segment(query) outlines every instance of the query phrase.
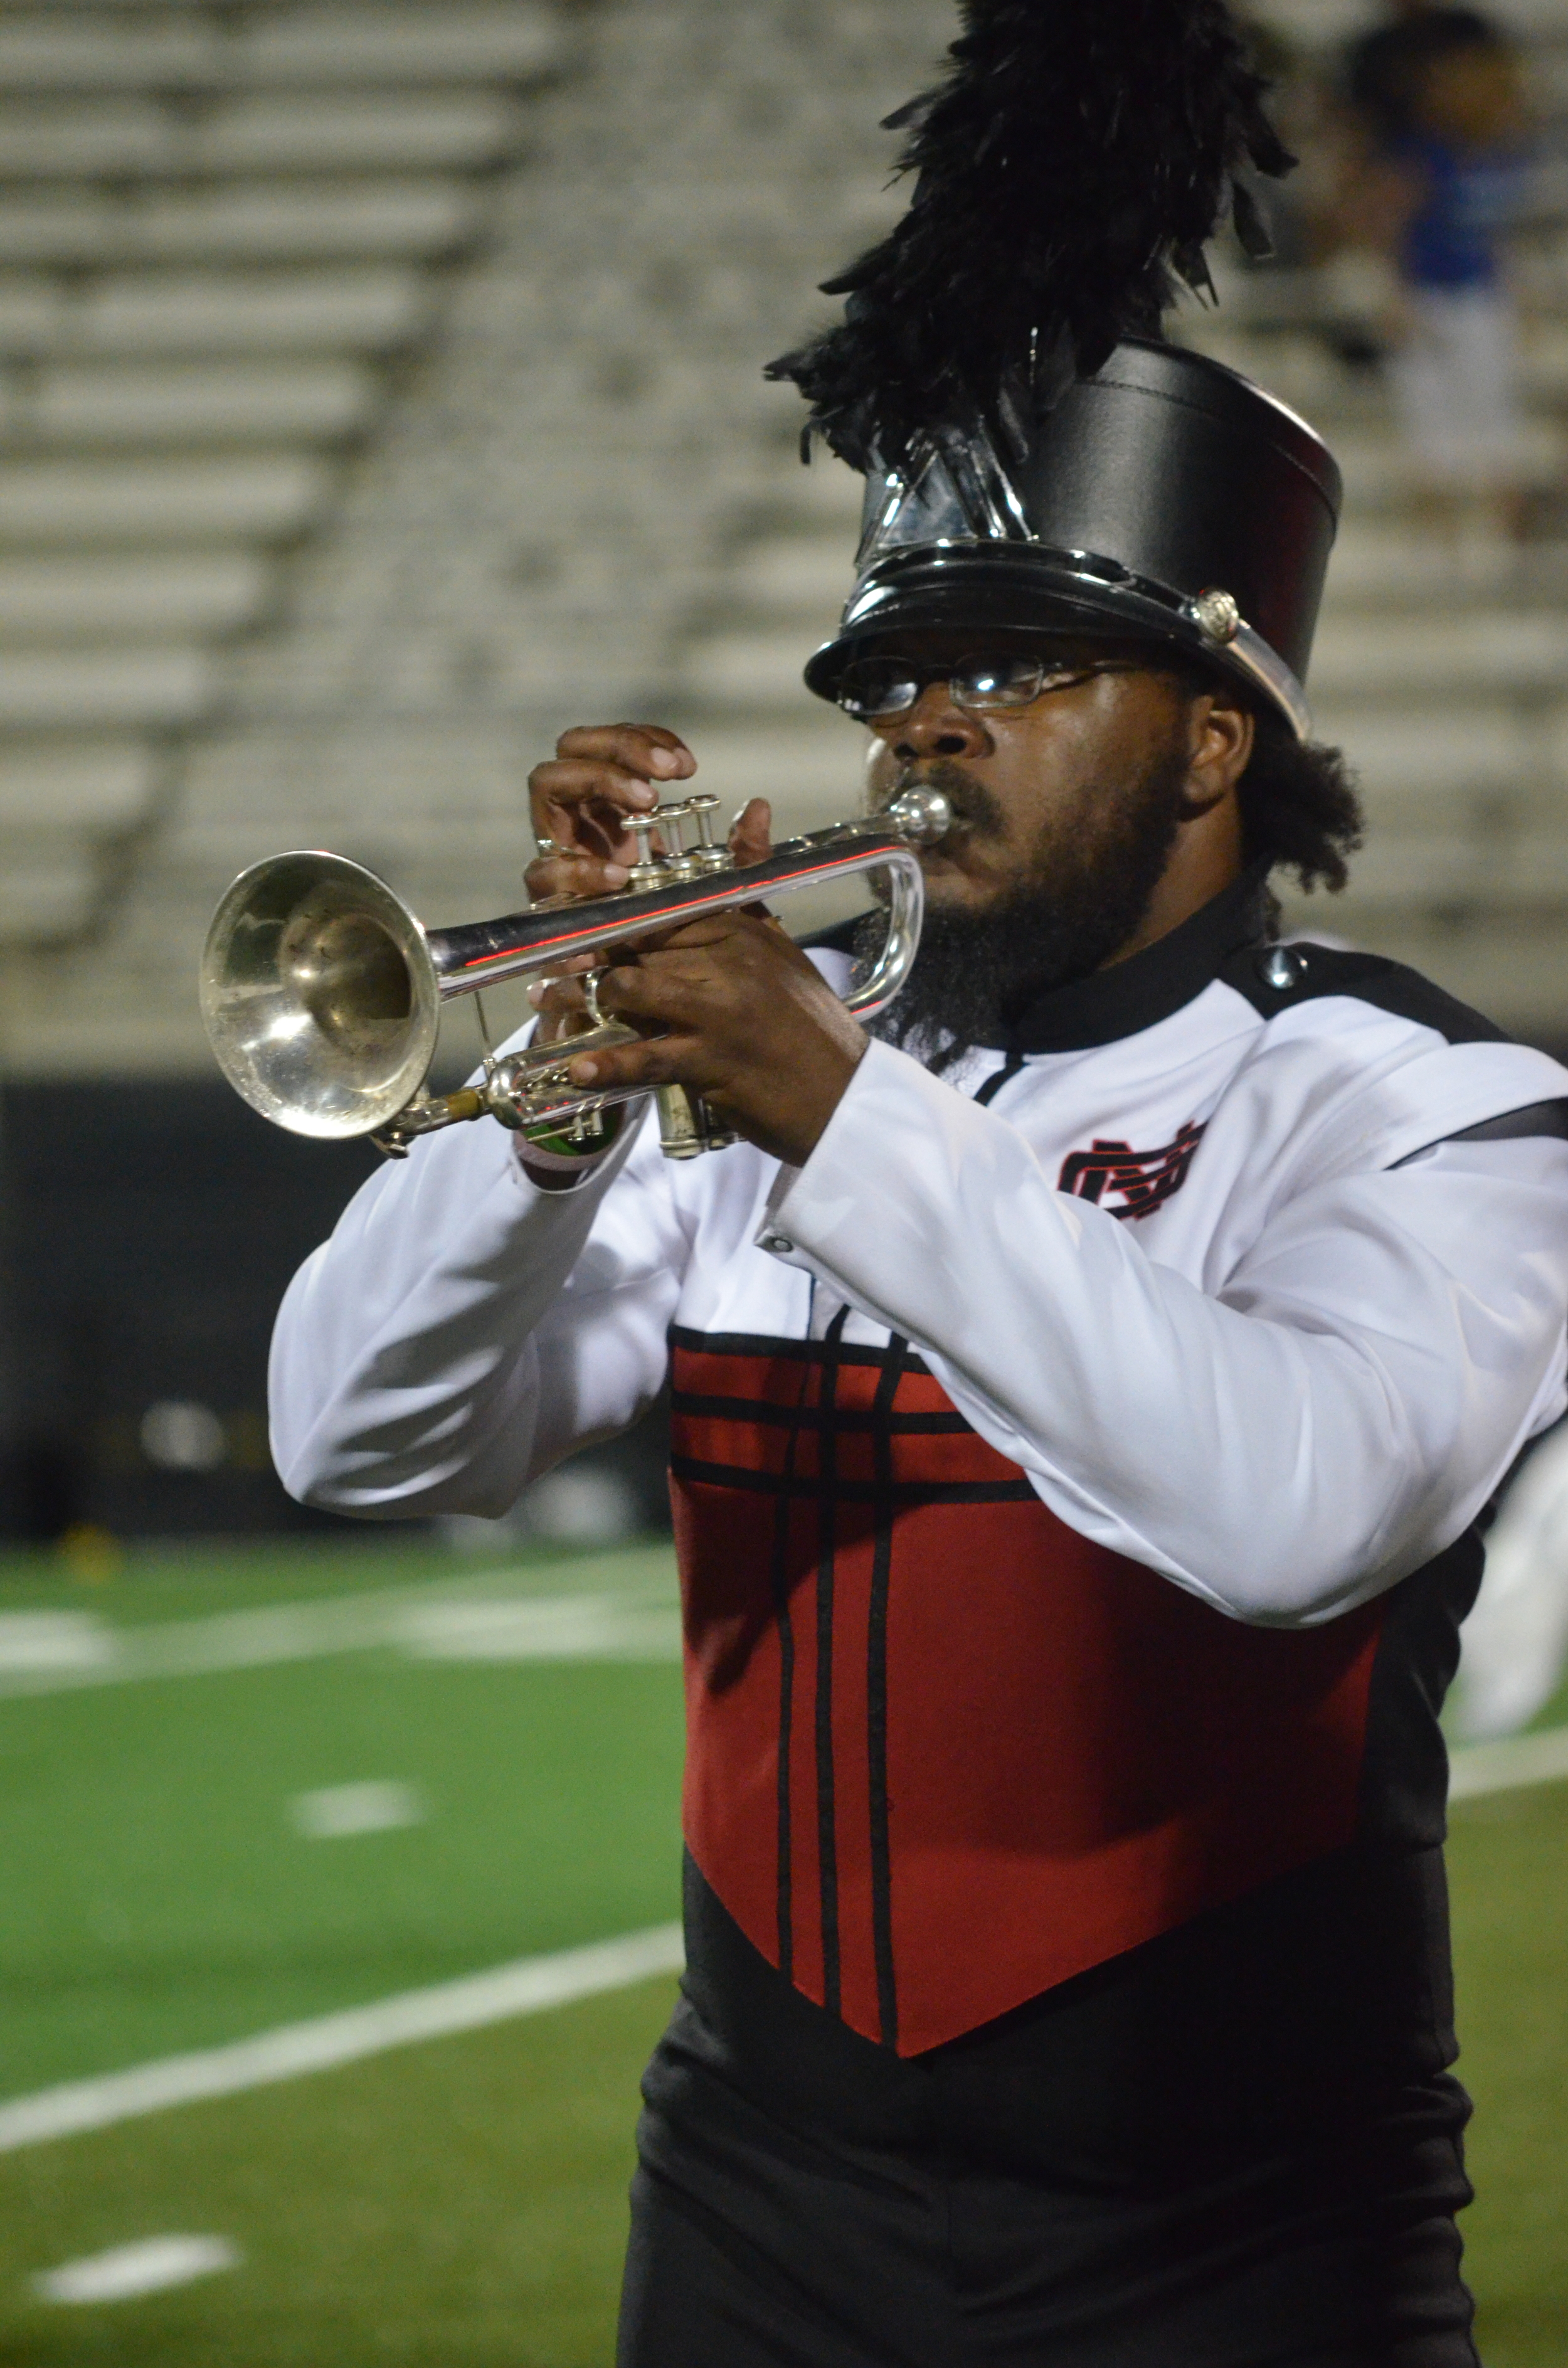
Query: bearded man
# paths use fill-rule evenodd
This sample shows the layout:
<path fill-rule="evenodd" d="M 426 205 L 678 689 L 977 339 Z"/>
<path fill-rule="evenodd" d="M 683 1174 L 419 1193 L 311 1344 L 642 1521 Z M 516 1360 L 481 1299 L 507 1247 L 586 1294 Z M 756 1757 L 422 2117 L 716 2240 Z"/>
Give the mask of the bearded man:
<path fill-rule="evenodd" d="M 453 1128 L 369 1183 L 290 1292 L 273 1364 L 278 1469 L 301 1497 L 363 1517 L 500 1512 L 574 1446 L 623 1429 L 673 1381 L 673 1489 L 687 1638 L 687 1978 L 647 2078 L 621 2333 L 621 2367 L 1472 2368 L 1454 2214 L 1466 2200 L 1444 1909 L 1440 1702 L 1481 1565 L 1475 1522 L 1523 1442 L 1562 1411 L 1568 1300 L 1568 1075 L 1392 963 L 1278 938 L 1269 875 L 1338 886 L 1359 816 L 1339 757 L 1308 740 L 1302 680 L 1338 499 L 1338 472 L 1312 430 L 1245 381 L 1142 335 L 1241 153 L 1279 161 L 1218 0 L 1057 10 L 974 4 L 951 79 L 919 109 L 910 222 L 856 271 L 846 325 L 782 366 L 868 483 L 867 529 L 845 623 L 807 677 L 868 730 L 872 807 L 915 785 L 944 793 L 953 825 L 923 860 L 930 917 L 908 992 L 873 1037 L 838 999 L 880 922 L 807 952 L 764 913 L 730 912 L 646 942 L 600 977 L 598 1005 L 647 1032 L 572 1064 L 592 1092 L 688 1088 L 740 1138 L 716 1156 L 670 1167 L 633 1099 L 590 1145 Z M 628 829 L 700 760 L 659 725 L 574 730 L 533 775 L 537 894 L 600 894 L 627 881 Z M 1187 161 L 1139 211 L 1108 194 L 1128 139 Z M 977 206 L 953 199 L 962 253 L 937 260 L 945 190 L 978 171 L 999 232 L 965 282 Z M 1040 194 L 1041 123 L 1075 125 L 1099 180 Z M 958 359 L 920 282 L 967 290 Z M 544 1028 L 571 1028 L 582 989 L 566 980 L 545 994 Z M 739 820 L 736 860 L 767 854 L 767 807 Z"/>

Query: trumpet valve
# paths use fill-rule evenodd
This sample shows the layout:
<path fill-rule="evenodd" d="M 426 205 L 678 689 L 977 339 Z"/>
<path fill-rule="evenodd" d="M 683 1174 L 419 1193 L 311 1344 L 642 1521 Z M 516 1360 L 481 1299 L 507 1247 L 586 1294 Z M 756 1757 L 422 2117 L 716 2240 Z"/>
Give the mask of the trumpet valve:
<path fill-rule="evenodd" d="M 689 860 L 698 873 L 715 871 L 730 868 L 731 859 L 728 848 L 714 845 L 712 816 L 719 804 L 719 799 L 710 792 L 692 795 L 687 802 L 687 809 L 695 820 L 699 835 L 699 843 L 689 853 Z"/>
<path fill-rule="evenodd" d="M 684 841 L 684 825 L 693 816 L 690 802 L 681 801 L 656 807 L 653 819 L 659 825 L 665 842 L 665 876 L 673 881 L 684 882 L 697 876 L 697 866 Z"/>
<path fill-rule="evenodd" d="M 670 878 L 670 869 L 664 857 L 653 854 L 650 844 L 653 833 L 658 825 L 658 811 L 654 814 L 644 817 L 628 815 L 625 820 L 637 846 L 637 860 L 629 870 L 628 891 L 634 892 L 658 886 Z"/>

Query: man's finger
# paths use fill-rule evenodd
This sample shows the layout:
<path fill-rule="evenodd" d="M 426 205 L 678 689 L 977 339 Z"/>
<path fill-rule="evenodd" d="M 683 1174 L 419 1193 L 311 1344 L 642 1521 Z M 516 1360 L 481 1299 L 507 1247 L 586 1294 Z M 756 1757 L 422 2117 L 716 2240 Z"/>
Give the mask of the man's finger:
<path fill-rule="evenodd" d="M 561 848 L 551 855 L 540 857 L 525 870 L 524 880 L 530 898 L 536 905 L 556 895 L 581 899 L 616 893 L 626 886 L 630 874 L 628 866 L 576 848 Z"/>
<path fill-rule="evenodd" d="M 575 727 L 562 734 L 557 744 L 557 757 L 562 759 L 587 759 L 612 763 L 641 778 L 668 782 L 689 778 L 697 769 L 696 759 L 680 737 L 666 727 L 627 723 L 607 726 Z"/>
<path fill-rule="evenodd" d="M 562 977 L 536 982 L 528 988 L 528 999 L 542 1016 L 552 1019 L 580 1016 L 587 1011 L 587 999 L 584 987 L 577 979 Z"/>
<path fill-rule="evenodd" d="M 622 943 L 622 952 L 635 955 L 638 968 L 675 967 L 670 958 L 697 954 L 710 949 L 761 939 L 771 959 L 780 955 L 797 967 L 812 968 L 808 958 L 798 947 L 781 920 L 765 905 L 756 904 L 734 907 L 655 931 L 648 931 Z M 602 957 L 608 966 L 617 967 L 615 954 L 606 951 Z"/>
<path fill-rule="evenodd" d="M 535 804 L 531 814 L 540 860 L 550 860 L 558 856 L 585 855 L 598 861 L 630 865 L 635 859 L 635 844 L 625 810 L 601 802 L 590 807 Z"/>
<path fill-rule="evenodd" d="M 580 1000 L 585 1000 L 582 981 L 585 973 L 606 967 L 603 952 L 591 951 L 586 953 L 560 958 L 549 973 L 533 980 L 527 990 L 530 999 L 538 1006 L 556 986 L 568 990 Z"/>
<path fill-rule="evenodd" d="M 735 817 L 729 837 L 729 848 L 733 861 L 738 865 L 749 865 L 766 860 L 772 852 L 772 816 L 769 802 L 752 798 Z"/>
<path fill-rule="evenodd" d="M 555 979 L 532 985 L 527 991 L 540 1016 L 533 1042 L 540 1046 L 551 1045 L 566 1037 L 581 1032 L 590 1017 L 582 985 L 574 980 Z"/>
<path fill-rule="evenodd" d="M 659 794 L 646 782 L 599 767 L 564 773 L 542 791 L 536 774 L 530 788 L 530 817 L 542 856 L 559 851 L 585 853 L 602 860 L 630 863 L 634 858 L 635 840 L 629 825 L 634 814 L 648 812 Z"/>
<path fill-rule="evenodd" d="M 534 808 L 547 807 L 565 812 L 605 806 L 619 812 L 631 808 L 645 809 L 658 802 L 662 793 L 642 772 L 609 762 L 574 759 L 550 759 L 534 768 L 529 776 L 529 788 Z"/>
<path fill-rule="evenodd" d="M 731 908 L 696 919 L 647 928 L 601 952 L 600 961 L 611 969 L 630 956 L 637 962 L 675 951 L 703 948 L 721 944 L 739 935 L 745 926 L 744 915 L 753 915 L 765 920 L 770 917 L 760 908 Z"/>
<path fill-rule="evenodd" d="M 605 973 L 597 991 L 599 1008 L 606 1015 L 633 1022 L 647 1020 L 678 1021 L 692 1013 L 693 991 L 707 974 L 699 968 L 697 973 L 654 956 L 648 962 L 611 969 Z"/>
<path fill-rule="evenodd" d="M 639 1087 L 650 1089 L 674 1081 L 683 1053 L 691 1051 L 690 1039 L 665 1036 L 637 1043 L 612 1047 L 572 1059 L 567 1067 L 567 1076 L 574 1086 L 600 1090 L 614 1087 Z"/>

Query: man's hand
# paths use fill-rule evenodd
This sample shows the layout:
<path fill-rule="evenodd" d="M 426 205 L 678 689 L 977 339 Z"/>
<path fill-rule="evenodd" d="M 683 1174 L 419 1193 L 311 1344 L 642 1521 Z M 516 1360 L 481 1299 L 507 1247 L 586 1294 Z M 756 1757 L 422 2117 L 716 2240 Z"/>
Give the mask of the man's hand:
<path fill-rule="evenodd" d="M 598 981 L 599 1009 L 638 1027 L 664 1030 L 646 1041 L 579 1056 L 568 1067 L 572 1082 L 584 1087 L 684 1086 L 706 1098 L 734 1128 L 767 1152 L 796 1167 L 809 1158 L 868 1046 L 863 1031 L 811 963 L 775 921 L 733 909 L 614 952 L 621 957 Z M 546 1025 L 558 1028 L 582 1008 L 582 991 L 569 981 L 546 988 L 540 1012 Z"/>
<path fill-rule="evenodd" d="M 537 837 L 550 848 L 525 873 L 529 894 L 536 902 L 557 894 L 591 898 L 625 888 L 630 866 L 635 860 L 635 843 L 624 823 L 626 814 L 643 814 L 677 797 L 697 768 L 693 755 L 676 734 L 662 726 L 622 724 L 571 729 L 559 739 L 556 757 L 535 768 L 529 777 L 532 823 Z M 737 863 L 758 862 L 769 853 L 770 813 L 766 802 L 753 800 L 737 818 L 728 843 Z"/>
<path fill-rule="evenodd" d="M 765 1150 L 796 1166 L 809 1156 L 867 1047 L 862 1030 L 780 928 L 759 910 L 729 912 L 608 951 L 597 997 L 600 1009 L 648 1032 L 648 1042 L 582 1056 L 572 1064 L 570 1076 L 583 1087 L 683 1085 L 707 1098 L 733 1127 Z M 623 887 L 636 850 L 622 818 L 674 798 L 697 769 L 690 750 L 664 727 L 623 724 L 570 730 L 558 743 L 557 756 L 529 776 L 534 828 L 551 848 L 528 870 L 532 896 L 605 894 Z M 585 1024 L 582 986 L 565 976 L 534 994 L 540 1011 L 540 1041 L 558 1041 Z M 728 844 L 737 864 L 761 862 L 770 851 L 771 814 L 767 802 L 754 799 L 737 817 Z M 574 962 L 574 972 L 594 967 L 597 956 Z"/>

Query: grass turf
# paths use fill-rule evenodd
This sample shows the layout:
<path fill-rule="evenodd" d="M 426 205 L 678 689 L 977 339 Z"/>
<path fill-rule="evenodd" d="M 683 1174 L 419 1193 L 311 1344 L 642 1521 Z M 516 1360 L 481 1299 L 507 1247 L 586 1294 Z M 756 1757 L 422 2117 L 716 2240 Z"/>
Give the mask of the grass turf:
<path fill-rule="evenodd" d="M 494 2030 L 403 2051 L 330 2074 L 0 2159 L 0 2362 L 11 2368 L 607 2368 L 611 2356 L 639 2072 L 669 2009 L 673 1986 L 664 1981 Z M 245 2256 L 238 2271 L 138 2302 L 60 2309 L 30 2299 L 27 2275 L 40 2267 L 143 2237 L 177 2231 L 227 2236 Z"/>
<path fill-rule="evenodd" d="M 672 1668 L 613 1665 L 410 1665 L 369 1653 L 298 1665 L 10 1701 L 0 1714 L 0 1847 L 8 1878 L 0 1890 L 0 2094 L 225 2040 L 509 1960 L 668 1920 L 678 1912 L 679 1680 Z M 323 1841 L 303 1839 L 289 1819 L 295 1793 L 377 1779 L 413 1782 L 430 1806 L 426 1824 Z"/>
<path fill-rule="evenodd" d="M 675 1912 L 680 1703 L 674 1669 L 633 1665 L 422 1664 L 381 1653 L 0 1702 L 0 1953 L 6 2004 L 0 2094 L 199 2045 L 524 1954 L 663 1920 Z M 609 2360 L 638 2072 L 668 2007 L 668 1983 L 256 2092 L 0 2158 L 0 2368 L 190 2368 L 218 2360 L 236 2368 L 585 2368 Z M 1558 2368 L 1568 2354 L 1568 2278 L 1563 2270 L 1568 2130 L 1568 1784 L 1460 1804 L 1451 1853 L 1464 2075 L 1478 2101 L 1470 2155 L 1481 2199 L 1465 2221 L 1486 2368 Z M 186 1553 L 131 1565 L 108 1587 L 67 1588 L 48 1565 L 0 1570 L 0 1610 L 85 1602 L 111 1621 L 179 1617 L 461 1575 L 475 1566 L 426 1543 L 371 1552 L 352 1546 Z M 48 2307 L 29 2296 L 31 2272 L 108 2247 L 174 2231 L 223 2235 L 244 2249 L 243 2268 L 165 2295 L 89 2308 Z M 369 1777 L 416 1782 L 432 1805 L 427 1825 L 324 1844 L 301 1840 L 285 1815 L 290 1793 Z M 646 1555 L 528 1558 L 519 1583 L 545 1594 L 626 1584 L 653 1568 Z"/>
<path fill-rule="evenodd" d="M 575 1592 L 623 1585 L 644 1576 L 653 1561 L 673 1572 L 673 1557 L 665 1542 L 591 1551 L 540 1542 L 524 1544 L 505 1538 L 467 1550 L 453 1549 L 420 1531 L 403 1538 L 387 1527 L 344 1525 L 341 1531 L 299 1540 L 204 1540 L 128 1545 L 91 1534 L 84 1549 L 0 1553 L 0 1612 L 84 1611 L 119 1626 L 142 1624 L 435 1581 L 459 1583 L 503 1565 L 518 1589 L 543 1594 Z"/>
<path fill-rule="evenodd" d="M 1449 1860 L 1454 1901 L 1458 2008 L 1463 2051 L 1460 2071 L 1477 2105 L 1466 2151 L 1478 2201 L 1463 2217 L 1468 2277 L 1478 2300 L 1478 2341 L 1486 2368 L 1562 2368 L 1568 2356 L 1568 1784 L 1555 1783 L 1455 1804 Z"/>

